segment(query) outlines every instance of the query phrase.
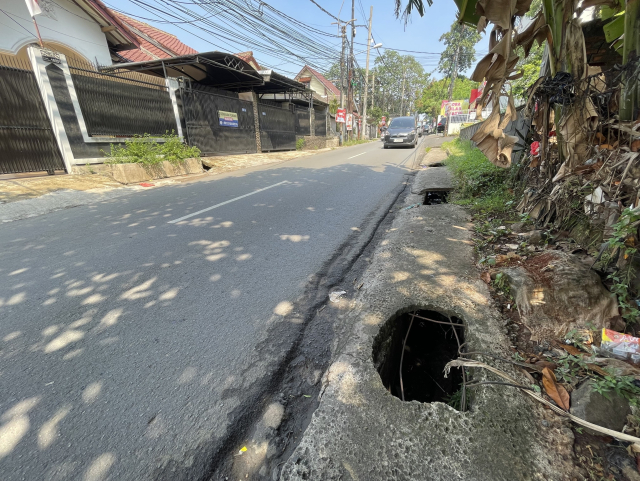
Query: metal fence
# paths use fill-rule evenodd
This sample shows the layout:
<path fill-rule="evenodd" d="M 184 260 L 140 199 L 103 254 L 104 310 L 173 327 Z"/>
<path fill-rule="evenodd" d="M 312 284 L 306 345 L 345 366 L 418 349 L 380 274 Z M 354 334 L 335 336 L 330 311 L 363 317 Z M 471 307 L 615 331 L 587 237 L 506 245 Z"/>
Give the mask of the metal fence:
<path fill-rule="evenodd" d="M 314 130 L 315 136 L 321 137 L 325 137 L 327 134 L 327 124 L 326 111 L 317 110 L 315 111 L 314 126 Z"/>
<path fill-rule="evenodd" d="M 199 148 L 204 155 L 224 153 L 253 153 L 257 152 L 253 103 L 209 89 L 199 89 L 183 88 L 181 94 L 185 117 L 188 143 Z M 233 119 L 234 115 L 237 119 Z"/>
<path fill-rule="evenodd" d="M 296 106 L 294 111 L 295 115 L 295 131 L 296 135 L 307 136 L 311 135 L 310 130 L 310 112 L 309 108 L 300 107 Z"/>
<path fill-rule="evenodd" d="M 296 148 L 296 114 L 290 110 L 272 106 L 259 101 L 258 106 L 261 146 L 263 151 L 286 150 L 292 150 Z"/>
<path fill-rule="evenodd" d="M 65 169 L 64 164 L 54 136 L 32 68 L 28 62 L 0 55 L 0 174 L 46 171 L 50 173 Z"/>
<path fill-rule="evenodd" d="M 174 111 L 168 90 L 163 79 L 137 73 L 118 71 L 111 73 L 101 73 L 91 65 L 73 58 L 68 58 L 68 63 L 89 136 L 128 136 L 148 134 L 158 136 L 177 130 Z"/>

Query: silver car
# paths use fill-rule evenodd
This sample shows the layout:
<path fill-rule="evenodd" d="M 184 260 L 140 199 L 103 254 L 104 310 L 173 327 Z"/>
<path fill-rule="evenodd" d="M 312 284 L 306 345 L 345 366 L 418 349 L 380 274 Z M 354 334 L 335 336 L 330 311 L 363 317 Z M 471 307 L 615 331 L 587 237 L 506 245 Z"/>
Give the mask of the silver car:
<path fill-rule="evenodd" d="M 384 136 L 384 148 L 403 146 L 408 146 L 413 148 L 417 145 L 418 139 L 416 120 L 414 117 L 397 117 L 392 119 Z"/>

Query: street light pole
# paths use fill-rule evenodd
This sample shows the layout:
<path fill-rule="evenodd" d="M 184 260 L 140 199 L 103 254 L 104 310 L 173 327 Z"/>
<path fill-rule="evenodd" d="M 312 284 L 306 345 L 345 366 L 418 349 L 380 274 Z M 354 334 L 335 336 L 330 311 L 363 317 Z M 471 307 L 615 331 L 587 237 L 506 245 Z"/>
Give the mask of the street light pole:
<path fill-rule="evenodd" d="M 370 6 L 370 13 L 368 31 L 367 48 L 366 63 L 365 76 L 364 95 L 363 118 L 363 128 L 365 131 L 365 138 L 367 137 L 366 133 L 367 125 L 367 105 L 368 83 L 369 66 L 370 54 L 370 48 L 372 40 L 371 36 L 372 26 L 372 22 L 373 6 Z"/>

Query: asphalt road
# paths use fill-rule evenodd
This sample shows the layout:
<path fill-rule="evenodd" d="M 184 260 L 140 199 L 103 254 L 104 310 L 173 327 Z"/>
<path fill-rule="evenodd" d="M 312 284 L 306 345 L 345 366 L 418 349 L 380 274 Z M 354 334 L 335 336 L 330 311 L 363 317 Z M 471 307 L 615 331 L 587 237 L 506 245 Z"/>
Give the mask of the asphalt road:
<path fill-rule="evenodd" d="M 310 280 L 345 243 L 356 242 L 360 231 L 376 220 L 372 213 L 392 196 L 413 162 L 415 149 L 383 150 L 380 141 L 260 168 L 248 169 L 212 178 L 133 193 L 109 201 L 56 212 L 0 226 L 0 478 L 4 481 L 195 479 L 201 476 L 213 449 L 223 442 L 272 376 L 294 336 L 288 337 L 303 321 L 306 307 L 298 303 Z M 425 145 L 437 140 L 431 136 Z"/>

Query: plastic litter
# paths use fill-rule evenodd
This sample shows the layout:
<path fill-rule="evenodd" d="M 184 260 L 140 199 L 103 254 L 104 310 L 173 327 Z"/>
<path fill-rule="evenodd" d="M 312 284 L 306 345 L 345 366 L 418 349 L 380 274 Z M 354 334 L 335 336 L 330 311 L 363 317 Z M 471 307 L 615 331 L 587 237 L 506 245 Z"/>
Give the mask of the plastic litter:
<path fill-rule="evenodd" d="M 639 338 L 624 334 L 611 330 L 603 328 L 602 333 L 602 339 L 600 349 L 600 354 L 605 356 L 633 362 L 635 364 L 640 364 L 640 340 Z"/>
<path fill-rule="evenodd" d="M 330 300 L 335 303 L 338 302 L 341 297 L 345 294 L 346 294 L 346 291 L 333 291 L 335 292 L 331 292 L 329 295 Z"/>
<path fill-rule="evenodd" d="M 156 185 L 152 183 L 142 182 L 144 183 L 139 183 L 140 186 L 145 187 L 152 187 Z"/>
<path fill-rule="evenodd" d="M 417 207 L 421 204 L 414 204 L 412 205 L 411 205 L 402 209 L 402 210 L 406 210 L 411 209 L 415 207 Z"/>

